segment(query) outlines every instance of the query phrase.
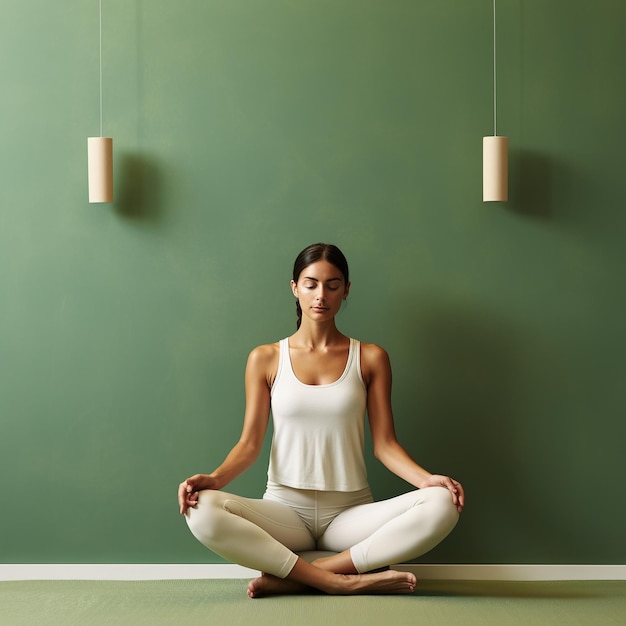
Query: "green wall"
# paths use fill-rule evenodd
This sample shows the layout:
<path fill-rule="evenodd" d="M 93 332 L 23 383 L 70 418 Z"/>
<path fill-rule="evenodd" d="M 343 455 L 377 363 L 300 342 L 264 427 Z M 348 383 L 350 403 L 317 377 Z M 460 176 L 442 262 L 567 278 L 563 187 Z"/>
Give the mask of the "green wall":
<path fill-rule="evenodd" d="M 399 436 L 417 460 L 433 471 L 449 472 L 466 484 L 468 506 L 454 534 L 424 560 L 453 563 L 626 563 L 624 479 L 626 340 L 624 165 L 626 90 L 624 79 L 626 4 L 620 0 L 501 0 L 498 4 L 498 133 L 510 136 L 510 203 L 481 203 L 482 136 L 492 133 L 491 1 L 466 0 L 104 0 L 104 133 L 114 137 L 116 203 L 87 204 L 86 138 L 99 133 L 97 1 L 0 0 L 0 494 L 0 561 L 7 563 L 221 562 L 193 539 L 177 512 L 175 488 L 190 473 L 213 470 L 239 435 L 244 402 L 242 376 L 247 354 L 257 344 L 276 340 L 294 331 L 295 311 L 288 284 L 293 257 L 306 245 L 319 239 L 340 244 L 351 262 L 354 288 L 339 325 L 346 333 L 387 347 L 394 367 L 394 402 Z M 406 487 L 371 460 L 368 471 L 377 497 L 393 495 Z M 266 456 L 231 487 L 244 495 L 260 495 L 264 482 Z"/>

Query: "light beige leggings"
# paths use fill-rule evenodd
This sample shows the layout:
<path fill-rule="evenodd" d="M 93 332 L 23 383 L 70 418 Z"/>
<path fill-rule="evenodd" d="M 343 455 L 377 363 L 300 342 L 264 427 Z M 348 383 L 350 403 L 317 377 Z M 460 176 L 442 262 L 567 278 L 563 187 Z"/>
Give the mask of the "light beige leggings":
<path fill-rule="evenodd" d="M 369 489 L 353 492 L 335 492 L 302 490 L 269 483 L 263 500 L 245 498 L 220 491 L 207 490 L 200 492 L 197 506 L 188 511 L 187 522 L 191 531 L 200 542 L 219 555 L 237 564 L 285 578 L 295 565 L 299 552 L 317 550 L 339 552 L 349 549 L 352 560 L 358 572 L 365 572 L 418 557 L 432 549 L 449 534 L 458 521 L 458 514 L 449 491 L 442 487 L 432 487 L 414 491 L 383 501 L 373 502 Z"/>

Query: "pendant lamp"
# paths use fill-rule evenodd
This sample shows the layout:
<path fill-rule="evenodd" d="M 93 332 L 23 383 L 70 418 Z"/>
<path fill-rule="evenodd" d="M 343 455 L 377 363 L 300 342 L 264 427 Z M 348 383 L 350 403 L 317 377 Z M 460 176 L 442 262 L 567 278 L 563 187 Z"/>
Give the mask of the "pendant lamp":
<path fill-rule="evenodd" d="M 88 177 L 89 203 L 108 203 L 113 201 L 113 182 L 112 137 L 103 137 L 102 92 L 102 5 L 102 0 L 99 0 L 99 56 L 100 68 L 99 72 L 100 86 L 100 136 L 88 138 Z"/>
<path fill-rule="evenodd" d="M 494 136 L 483 136 L 483 202 L 501 201 L 505 203 L 508 199 L 508 137 L 497 135 L 497 85 L 496 62 L 496 0 L 493 0 L 493 92 L 494 114 Z"/>

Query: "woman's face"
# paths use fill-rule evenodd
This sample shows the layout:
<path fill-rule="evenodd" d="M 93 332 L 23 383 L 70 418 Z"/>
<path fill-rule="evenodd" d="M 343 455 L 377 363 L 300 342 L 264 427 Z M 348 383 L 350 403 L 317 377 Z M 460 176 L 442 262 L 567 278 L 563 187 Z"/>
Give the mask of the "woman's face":
<path fill-rule="evenodd" d="M 334 317 L 341 308 L 342 300 L 348 296 L 350 283 L 346 283 L 342 273 L 337 267 L 325 260 L 320 260 L 308 266 L 301 272 L 297 282 L 291 281 L 292 292 L 299 301 L 303 316 L 307 317 L 314 321 L 325 321 Z"/>

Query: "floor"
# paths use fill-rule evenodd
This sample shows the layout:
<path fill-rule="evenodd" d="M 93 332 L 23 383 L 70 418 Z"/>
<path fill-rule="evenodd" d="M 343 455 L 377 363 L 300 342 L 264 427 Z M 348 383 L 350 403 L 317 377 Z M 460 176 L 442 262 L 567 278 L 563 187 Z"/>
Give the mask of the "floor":
<path fill-rule="evenodd" d="M 488 626 L 583 625 L 587 626 L 626 625 L 626 581 L 512 582 L 470 581 L 422 581 L 416 593 L 409 596 L 377 596 L 333 597 L 317 594 L 251 600 L 245 595 L 247 581 L 241 579 L 224 580 L 119 581 L 38 581 L 0 582 L 0 625 L 5 626 L 28 626 L 41 624 L 47 626 L 90 626 L 109 625 L 158 626 L 171 624 L 237 626 L 252 624 L 256 626 L 329 626 L 368 625 Z"/>

